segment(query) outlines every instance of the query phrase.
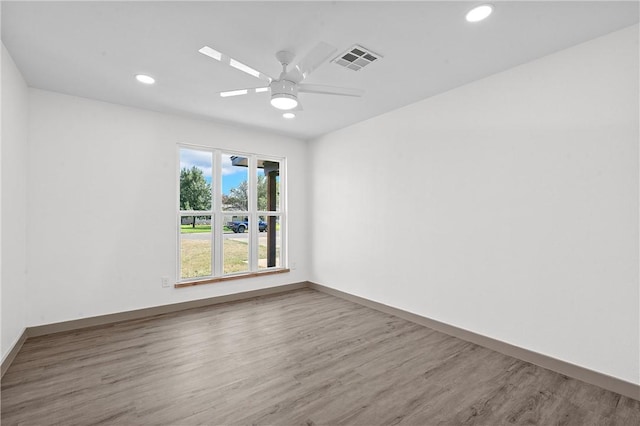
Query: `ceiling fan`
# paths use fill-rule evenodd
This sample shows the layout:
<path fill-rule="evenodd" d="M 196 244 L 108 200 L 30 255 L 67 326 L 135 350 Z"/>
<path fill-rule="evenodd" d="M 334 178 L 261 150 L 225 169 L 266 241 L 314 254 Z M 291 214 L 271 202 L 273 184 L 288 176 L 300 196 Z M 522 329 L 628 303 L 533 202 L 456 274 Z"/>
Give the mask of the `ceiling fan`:
<path fill-rule="evenodd" d="M 199 52 L 264 81 L 269 85 L 257 87 L 220 92 L 220 97 L 229 97 L 271 91 L 271 105 L 280 110 L 302 110 L 298 97 L 299 93 L 325 94 L 358 97 L 362 96 L 365 91 L 358 89 L 346 88 L 313 84 L 302 84 L 308 75 L 333 55 L 337 49 L 324 42 L 320 42 L 303 58 L 293 67 L 288 70 L 288 66 L 293 62 L 295 55 L 287 51 L 280 51 L 276 53 L 276 59 L 282 64 L 282 71 L 279 77 L 275 79 L 208 46 L 201 48 Z"/>

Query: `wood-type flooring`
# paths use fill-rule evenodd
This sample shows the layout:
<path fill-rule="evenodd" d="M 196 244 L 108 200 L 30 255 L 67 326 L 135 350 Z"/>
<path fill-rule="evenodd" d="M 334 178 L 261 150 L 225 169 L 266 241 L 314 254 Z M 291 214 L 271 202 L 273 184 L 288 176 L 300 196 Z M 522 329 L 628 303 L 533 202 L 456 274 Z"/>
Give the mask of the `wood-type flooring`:
<path fill-rule="evenodd" d="M 1 382 L 1 425 L 197 425 L 261 424 L 266 425 L 480 425 L 527 424 L 550 425 L 640 425 L 640 402 L 381 312 L 309 288 L 278 295 L 218 305 L 28 339 Z"/>

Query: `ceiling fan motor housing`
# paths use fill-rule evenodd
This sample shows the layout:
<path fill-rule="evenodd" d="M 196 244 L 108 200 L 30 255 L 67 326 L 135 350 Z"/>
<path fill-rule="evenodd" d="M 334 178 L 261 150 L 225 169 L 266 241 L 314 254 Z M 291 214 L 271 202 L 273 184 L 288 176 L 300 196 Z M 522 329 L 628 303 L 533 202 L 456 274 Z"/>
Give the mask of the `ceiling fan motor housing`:
<path fill-rule="evenodd" d="M 285 80 L 281 80 L 279 81 L 271 81 L 270 87 L 272 95 L 278 94 L 282 94 L 289 95 L 297 99 L 298 90 L 297 89 L 297 85 L 293 82 Z"/>

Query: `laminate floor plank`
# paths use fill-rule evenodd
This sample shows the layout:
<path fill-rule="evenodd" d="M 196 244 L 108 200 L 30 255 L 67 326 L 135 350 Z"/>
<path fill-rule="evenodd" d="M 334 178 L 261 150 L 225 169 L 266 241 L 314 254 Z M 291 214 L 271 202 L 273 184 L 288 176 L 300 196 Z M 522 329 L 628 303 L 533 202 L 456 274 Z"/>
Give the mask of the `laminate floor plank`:
<path fill-rule="evenodd" d="M 284 425 L 500 425 L 523 424 L 554 425 L 640 425 L 640 402 L 421 326 L 314 290 L 305 289 L 277 295 L 218 305 L 27 339 L 2 381 L 1 393 L 2 425 L 201 425 L 261 424 Z"/>

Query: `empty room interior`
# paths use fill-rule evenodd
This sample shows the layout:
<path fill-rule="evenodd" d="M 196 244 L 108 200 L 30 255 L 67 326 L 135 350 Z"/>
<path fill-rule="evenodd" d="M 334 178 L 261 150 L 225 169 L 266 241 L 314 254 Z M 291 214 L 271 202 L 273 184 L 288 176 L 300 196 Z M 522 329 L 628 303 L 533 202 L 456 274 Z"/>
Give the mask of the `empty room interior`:
<path fill-rule="evenodd" d="M 424 425 L 498 424 L 640 425 L 639 141 L 640 137 L 639 1 L 176 2 L 41 2 L 1 1 L 1 25 L 1 420 L 3 425 L 265 424 Z"/>

